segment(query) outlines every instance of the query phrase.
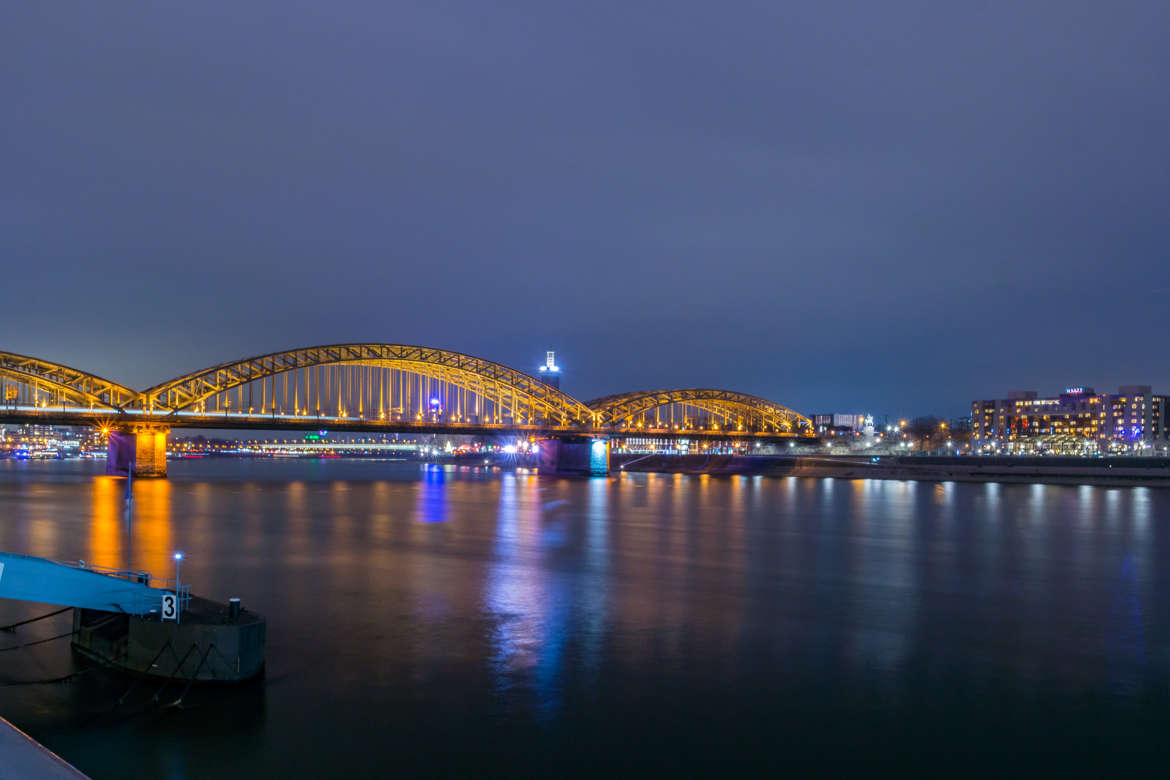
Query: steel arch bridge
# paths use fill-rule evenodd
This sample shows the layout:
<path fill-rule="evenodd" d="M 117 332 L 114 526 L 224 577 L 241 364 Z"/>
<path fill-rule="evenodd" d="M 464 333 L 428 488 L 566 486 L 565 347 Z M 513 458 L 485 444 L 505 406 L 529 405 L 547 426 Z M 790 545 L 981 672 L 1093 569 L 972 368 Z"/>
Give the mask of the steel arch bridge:
<path fill-rule="evenodd" d="M 724 420 L 725 424 L 741 430 L 747 429 L 778 434 L 794 434 L 802 430 L 812 433 L 812 421 L 790 409 L 760 397 L 733 391 L 704 388 L 681 389 L 644 391 L 612 395 L 590 401 L 587 405 L 598 414 L 601 425 L 617 429 L 635 429 L 643 416 L 658 409 L 675 405 L 703 410 Z"/>
<path fill-rule="evenodd" d="M 112 411 L 117 411 L 128 407 L 139 399 L 140 392 L 77 369 L 37 358 L 8 352 L 0 352 L 0 377 L 17 385 L 10 387 L 6 384 L 2 400 L 6 402 L 18 400 L 20 386 L 24 386 L 31 394 L 32 405 L 46 406 L 67 400 L 83 407 Z"/>
<path fill-rule="evenodd" d="M 495 362 L 453 351 L 418 346 L 381 343 L 353 343 L 319 346 L 273 353 L 224 363 L 179 377 L 143 391 L 137 400 L 139 408 L 178 411 L 191 409 L 235 388 L 291 372 L 322 367 L 364 367 L 404 371 L 444 382 L 487 400 L 500 421 L 505 410 L 515 422 L 543 421 L 561 425 L 597 425 L 596 413 L 586 405 L 529 375 Z M 311 396 L 311 384 L 305 392 Z"/>
<path fill-rule="evenodd" d="M 675 435 L 739 434 L 771 437 L 812 436 L 812 421 L 792 409 L 760 397 L 734 391 L 705 388 L 670 389 L 616 394 L 584 403 L 526 373 L 495 362 L 454 351 L 419 346 L 372 342 L 317 346 L 283 351 L 222 363 L 169 380 L 141 392 L 78 369 L 19 354 L 0 351 L 0 396 L 6 420 L 46 419 L 50 409 L 59 423 L 154 424 L 170 427 L 302 429 L 318 421 L 340 430 L 501 431 L 630 435 L 654 430 Z"/>

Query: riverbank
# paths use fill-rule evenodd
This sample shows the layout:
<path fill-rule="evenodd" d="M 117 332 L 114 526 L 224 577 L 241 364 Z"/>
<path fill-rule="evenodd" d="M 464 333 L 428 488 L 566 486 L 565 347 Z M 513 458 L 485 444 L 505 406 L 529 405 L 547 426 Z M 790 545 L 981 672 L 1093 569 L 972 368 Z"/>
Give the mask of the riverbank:
<path fill-rule="evenodd" d="M 1060 457 L 1018 457 L 826 456 L 635 455 L 614 457 L 612 467 L 624 471 L 721 475 L 751 475 L 835 478 L 1065 484 L 1170 487 L 1170 459 L 1127 457 L 1099 458 Z"/>

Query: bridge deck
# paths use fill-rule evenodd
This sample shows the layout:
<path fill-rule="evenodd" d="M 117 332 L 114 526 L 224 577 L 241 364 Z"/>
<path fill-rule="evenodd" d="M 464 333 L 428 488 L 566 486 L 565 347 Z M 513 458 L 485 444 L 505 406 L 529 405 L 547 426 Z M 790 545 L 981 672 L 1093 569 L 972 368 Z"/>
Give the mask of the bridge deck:
<path fill-rule="evenodd" d="M 276 414 L 270 415 L 234 413 L 203 414 L 191 412 L 172 414 L 119 413 L 75 408 L 22 408 L 0 407 L 0 423 L 59 425 L 88 425 L 101 426 L 128 423 L 154 423 L 173 428 L 191 428 L 207 430 L 270 430 L 313 431 L 324 429 L 338 433 L 434 434 L 484 436 L 512 434 L 526 436 L 562 436 L 585 435 L 631 437 L 670 437 L 715 439 L 742 438 L 769 441 L 810 438 L 791 433 L 726 429 L 714 430 L 561 426 L 538 424 L 392 420 Z"/>

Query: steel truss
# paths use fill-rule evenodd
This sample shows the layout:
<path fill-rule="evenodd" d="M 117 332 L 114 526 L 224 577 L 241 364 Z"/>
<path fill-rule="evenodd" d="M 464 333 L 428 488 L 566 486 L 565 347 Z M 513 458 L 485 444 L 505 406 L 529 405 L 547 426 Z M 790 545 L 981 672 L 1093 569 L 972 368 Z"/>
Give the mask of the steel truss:
<path fill-rule="evenodd" d="M 139 399 L 139 392 L 81 370 L 37 358 L 6 352 L 0 352 L 0 375 L 8 380 L 57 395 L 59 399 L 66 399 L 78 405 L 118 411 Z"/>
<path fill-rule="evenodd" d="M 597 419 L 595 412 L 586 405 L 529 375 L 498 363 L 453 351 L 408 345 L 365 343 L 320 346 L 274 353 L 221 364 L 168 381 L 144 391 L 137 401 L 143 409 L 179 411 L 192 408 L 207 399 L 241 385 L 292 371 L 320 366 L 364 366 L 397 369 L 443 381 L 478 395 L 511 412 L 514 419 L 529 421 L 540 420 L 567 426 L 594 425 Z"/>
<path fill-rule="evenodd" d="M 787 408 L 762 398 L 734 391 L 699 388 L 644 391 L 613 395 L 593 400 L 587 405 L 600 415 L 601 424 L 616 428 L 634 428 L 641 416 L 658 408 L 675 404 L 694 407 L 722 416 L 730 424 L 750 429 L 786 433 L 796 433 L 803 429 L 812 430 L 811 420 Z"/>

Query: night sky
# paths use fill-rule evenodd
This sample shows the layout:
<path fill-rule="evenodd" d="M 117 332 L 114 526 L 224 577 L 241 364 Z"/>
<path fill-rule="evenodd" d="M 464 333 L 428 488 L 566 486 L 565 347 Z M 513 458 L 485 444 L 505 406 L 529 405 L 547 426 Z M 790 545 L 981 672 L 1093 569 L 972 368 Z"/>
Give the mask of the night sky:
<path fill-rule="evenodd" d="M 557 349 L 567 391 L 583 399 L 624 390 L 677 386 L 727 387 L 766 396 L 806 413 L 861 410 L 880 414 L 963 414 L 972 398 L 1000 397 L 1009 390 L 1147 383 L 1170 392 L 1166 355 L 1170 236 L 1170 12 L 1164 0 L 964 2 L 439 2 L 11 2 L 0 16 L 0 290 L 0 349 L 55 359 L 139 387 L 228 359 L 311 344 L 364 340 L 444 346 L 534 371 L 548 348 Z"/>

